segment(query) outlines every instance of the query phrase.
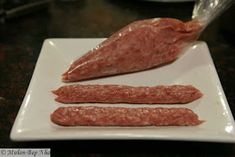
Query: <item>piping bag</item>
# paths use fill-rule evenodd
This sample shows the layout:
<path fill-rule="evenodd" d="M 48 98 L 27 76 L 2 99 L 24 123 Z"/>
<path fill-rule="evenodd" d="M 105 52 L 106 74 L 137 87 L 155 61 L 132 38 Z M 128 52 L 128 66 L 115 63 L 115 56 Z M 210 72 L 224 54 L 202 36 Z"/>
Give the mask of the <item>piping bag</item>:
<path fill-rule="evenodd" d="M 232 2 L 232 0 L 197 0 L 195 3 L 193 11 L 192 18 L 194 20 L 198 20 L 201 24 L 203 27 L 203 29 L 202 30 L 207 27 L 207 25 L 211 23 L 215 18 L 219 16 L 227 9 L 231 6 Z"/>
<path fill-rule="evenodd" d="M 133 22 L 123 28 L 112 35 L 107 39 L 88 52 L 84 55 L 74 61 L 66 72 L 62 76 L 62 81 L 67 82 L 72 82 L 113 75 L 142 71 L 172 62 L 179 57 L 183 49 L 196 40 L 209 23 L 217 17 L 231 5 L 232 0 L 197 0 L 193 12 L 192 20 L 187 22 L 183 22 L 177 19 L 169 18 L 159 18 L 147 19 Z"/>

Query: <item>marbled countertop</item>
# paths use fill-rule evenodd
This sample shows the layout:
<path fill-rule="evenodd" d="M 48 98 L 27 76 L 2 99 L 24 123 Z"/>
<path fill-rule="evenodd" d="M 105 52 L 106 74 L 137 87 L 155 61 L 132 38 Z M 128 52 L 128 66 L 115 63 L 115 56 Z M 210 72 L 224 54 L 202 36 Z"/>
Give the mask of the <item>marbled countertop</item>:
<path fill-rule="evenodd" d="M 157 17 L 171 17 L 186 20 L 190 19 L 193 6 L 193 2 L 181 3 L 163 3 L 132 0 L 122 0 L 118 1 L 104 0 L 75 0 L 71 1 L 65 0 L 51 2 L 47 8 L 22 16 L 15 18 L 9 19 L 4 23 L 0 24 L 0 147 L 50 147 L 52 150 L 52 155 L 71 156 L 155 156 L 235 156 L 235 145 L 231 144 L 190 142 L 144 141 L 71 141 L 23 142 L 12 142 L 9 137 L 10 131 L 29 84 L 43 41 L 48 38 L 92 38 L 107 37 L 124 26 L 135 20 Z M 229 10 L 210 24 L 201 35 L 200 40 L 206 41 L 208 45 L 231 109 L 234 116 L 235 114 L 235 31 L 235 24 L 234 20 L 235 12 L 235 8 L 233 5 Z"/>

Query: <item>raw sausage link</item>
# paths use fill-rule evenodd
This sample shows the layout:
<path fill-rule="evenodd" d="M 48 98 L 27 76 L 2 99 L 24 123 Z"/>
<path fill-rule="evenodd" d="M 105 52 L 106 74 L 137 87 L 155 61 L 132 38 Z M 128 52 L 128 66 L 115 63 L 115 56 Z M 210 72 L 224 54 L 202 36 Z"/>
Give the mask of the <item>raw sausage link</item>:
<path fill-rule="evenodd" d="M 125 103 L 146 104 L 168 104 L 183 103 L 187 103 L 199 98 L 203 95 L 199 90 L 194 87 L 190 85 L 185 86 L 183 85 L 161 86 L 149 87 L 138 87 L 119 85 L 70 85 L 68 86 L 64 86 L 52 92 L 58 96 L 55 100 L 59 102 L 66 103 L 86 103 L 84 102 L 93 103 L 97 102 L 104 103 Z"/>
<path fill-rule="evenodd" d="M 203 121 L 199 120 L 197 115 L 191 110 L 186 108 L 129 108 L 117 107 L 119 108 L 111 107 L 60 107 L 51 114 L 51 121 L 56 124 L 64 126 L 193 126 L 201 124 Z"/>

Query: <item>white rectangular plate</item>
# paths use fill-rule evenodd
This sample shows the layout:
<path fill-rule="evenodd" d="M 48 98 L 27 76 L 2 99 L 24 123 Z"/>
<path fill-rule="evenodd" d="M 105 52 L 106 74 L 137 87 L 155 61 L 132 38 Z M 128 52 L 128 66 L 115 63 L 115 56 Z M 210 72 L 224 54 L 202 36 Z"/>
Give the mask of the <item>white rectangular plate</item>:
<path fill-rule="evenodd" d="M 141 72 L 115 76 L 80 82 L 82 84 L 121 84 L 137 86 L 149 86 L 179 84 L 190 84 L 200 89 L 204 96 L 198 100 L 185 105 L 175 105 L 172 107 L 186 107 L 191 109 L 198 114 L 201 120 L 205 120 L 205 122 L 199 126 L 177 127 L 86 127 L 61 127 L 54 124 L 50 121 L 50 114 L 57 108 L 61 106 L 70 106 L 58 103 L 54 101 L 55 96 L 50 92 L 65 84 L 61 82 L 61 75 L 68 67 L 74 59 L 81 56 L 94 47 L 104 39 L 47 39 L 44 43 L 32 78 L 27 92 L 12 129 L 10 136 L 12 140 L 19 141 L 41 140 L 76 139 L 126 139 L 173 140 L 196 141 L 225 142 L 235 142 L 235 138 L 234 121 L 225 96 L 212 60 L 207 45 L 203 42 L 197 42 L 185 50 L 186 52 L 177 60 L 170 64 L 149 70 Z M 79 104 L 82 105 L 112 106 L 141 107 L 141 105 L 121 104 Z M 163 105 L 143 105 L 147 107 L 158 107 Z M 171 105 L 165 105 L 168 107 Z"/>

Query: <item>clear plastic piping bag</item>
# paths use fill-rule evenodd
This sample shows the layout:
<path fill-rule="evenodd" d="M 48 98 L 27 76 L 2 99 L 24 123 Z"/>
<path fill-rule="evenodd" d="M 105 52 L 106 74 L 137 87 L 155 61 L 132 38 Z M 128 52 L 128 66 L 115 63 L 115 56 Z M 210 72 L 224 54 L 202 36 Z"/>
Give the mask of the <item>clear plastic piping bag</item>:
<path fill-rule="evenodd" d="M 192 18 L 193 20 L 197 20 L 202 24 L 203 28 L 203 29 L 211 22 L 217 17 L 222 14 L 225 10 L 229 8 L 229 7 L 232 3 L 233 0 L 196 0 L 196 2 L 194 6 Z"/>

